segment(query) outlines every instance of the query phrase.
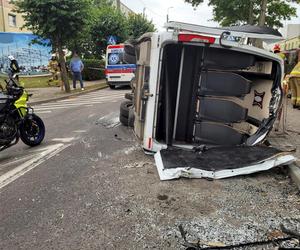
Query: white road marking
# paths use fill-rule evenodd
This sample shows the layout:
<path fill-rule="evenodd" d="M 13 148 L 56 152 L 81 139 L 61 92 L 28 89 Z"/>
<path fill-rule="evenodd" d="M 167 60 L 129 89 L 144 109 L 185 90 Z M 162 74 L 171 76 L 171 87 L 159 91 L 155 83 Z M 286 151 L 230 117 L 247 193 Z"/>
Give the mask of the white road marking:
<path fill-rule="evenodd" d="M 43 152 L 35 156 L 30 160 L 24 163 L 12 170 L 0 176 L 0 189 L 4 187 L 10 183 L 14 181 L 25 174 L 26 173 L 38 166 L 42 163 L 54 156 L 65 149 L 71 145 L 72 144 L 68 144 L 66 145 L 59 143 L 61 144 L 57 144 L 46 147 Z"/>
<path fill-rule="evenodd" d="M 13 161 L 10 161 L 6 163 L 1 163 L 1 167 L 12 165 L 19 162 L 24 161 L 30 158 L 32 158 L 32 155 L 28 155 L 23 157 L 22 157 Z"/>
<path fill-rule="evenodd" d="M 71 138 L 53 138 L 52 141 L 65 143 L 69 143 L 75 140 L 77 138 L 73 137 L 69 137 Z"/>
<path fill-rule="evenodd" d="M 121 96 L 115 96 L 113 97 L 109 96 L 105 96 L 107 97 L 95 98 L 86 98 L 70 100 L 67 100 L 63 102 L 59 102 L 45 103 L 44 103 L 39 106 L 47 106 L 53 104 L 62 105 L 71 103 L 84 102 L 88 101 L 92 102 L 94 101 L 111 100 L 122 99 L 125 97 Z"/>
<path fill-rule="evenodd" d="M 46 113 L 50 113 L 56 110 L 71 108 L 84 107 L 89 108 L 87 107 L 92 107 L 96 104 L 109 103 L 114 103 L 118 102 L 122 99 L 124 98 L 124 93 L 128 92 L 129 91 L 119 92 L 106 91 L 96 92 L 71 98 L 58 101 L 54 102 L 46 103 L 33 107 L 36 112 L 41 114 Z"/>
<path fill-rule="evenodd" d="M 41 107 L 54 106 L 64 106 L 77 104 L 81 104 L 85 103 L 89 104 L 101 101 L 103 101 L 101 102 L 109 100 L 113 101 L 123 99 L 123 97 L 118 97 L 113 99 L 110 97 L 102 97 L 104 98 L 94 99 L 82 99 L 70 102 L 59 103 L 57 102 L 47 104 L 43 104 L 39 106 Z"/>
<path fill-rule="evenodd" d="M 52 113 L 52 111 L 50 110 L 46 110 L 44 111 L 40 111 L 39 114 L 41 114 Z"/>
<path fill-rule="evenodd" d="M 59 104 L 54 104 L 46 106 L 42 106 L 36 107 L 33 109 L 36 111 L 41 110 L 39 111 L 44 110 L 50 109 L 63 108 L 74 107 L 88 105 L 99 104 L 106 103 L 108 102 L 103 100 L 101 101 L 93 101 L 79 102 L 75 103 Z M 113 103 L 118 102 L 121 100 L 119 99 L 118 100 L 110 101 Z"/>
<path fill-rule="evenodd" d="M 76 130 L 72 132 L 76 133 L 84 133 L 88 131 L 85 130 Z"/>
<path fill-rule="evenodd" d="M 78 107 L 88 105 L 90 105 L 90 103 L 79 103 L 75 104 L 71 104 L 60 106 L 53 106 L 37 108 L 33 109 L 36 111 L 43 111 L 50 110 L 61 109 L 65 109 L 74 107 Z M 101 104 L 105 102 L 103 102 L 95 102 L 92 104 Z"/>
<path fill-rule="evenodd" d="M 79 100 L 85 100 L 96 99 L 100 99 L 109 97 L 111 98 L 116 97 L 120 97 L 124 98 L 124 94 L 120 95 L 119 94 L 117 95 L 106 95 L 108 94 L 101 96 L 86 96 L 78 98 L 66 99 L 58 101 L 57 101 L 58 103 L 73 102 Z M 47 105 L 46 103 L 45 105 Z"/>

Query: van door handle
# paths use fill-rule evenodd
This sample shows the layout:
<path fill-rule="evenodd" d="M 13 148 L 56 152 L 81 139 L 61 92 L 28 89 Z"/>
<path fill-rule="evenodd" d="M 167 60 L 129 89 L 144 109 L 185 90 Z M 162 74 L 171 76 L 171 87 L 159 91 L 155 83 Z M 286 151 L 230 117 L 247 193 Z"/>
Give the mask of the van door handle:
<path fill-rule="evenodd" d="M 144 91 L 142 94 L 142 98 L 141 99 L 145 101 L 148 100 L 149 97 L 153 97 L 153 94 L 150 94 L 148 91 Z"/>
<path fill-rule="evenodd" d="M 144 96 L 151 97 L 153 97 L 153 94 L 148 93 L 150 92 L 146 92 L 145 91 Z"/>

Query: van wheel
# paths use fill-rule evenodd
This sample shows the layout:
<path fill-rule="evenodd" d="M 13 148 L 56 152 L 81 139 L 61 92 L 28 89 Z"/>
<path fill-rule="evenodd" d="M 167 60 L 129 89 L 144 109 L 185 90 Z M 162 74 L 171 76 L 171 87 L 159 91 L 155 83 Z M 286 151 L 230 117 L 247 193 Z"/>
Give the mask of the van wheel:
<path fill-rule="evenodd" d="M 119 119 L 122 125 L 123 124 L 124 126 L 128 126 L 129 124 L 128 117 L 123 116 L 120 112 Z"/>
<path fill-rule="evenodd" d="M 125 93 L 125 99 L 132 101 L 133 99 L 133 93 Z"/>
<path fill-rule="evenodd" d="M 129 111 L 128 122 L 128 126 L 130 127 L 134 127 L 135 118 L 134 109 L 130 109 Z"/>
<path fill-rule="evenodd" d="M 115 89 L 116 86 L 111 84 L 109 84 L 110 89 Z"/>
<path fill-rule="evenodd" d="M 131 109 L 133 105 L 133 102 L 128 100 L 129 101 L 123 101 L 120 106 L 120 115 L 121 115 L 127 118 L 128 120 L 129 114 L 129 109 Z"/>

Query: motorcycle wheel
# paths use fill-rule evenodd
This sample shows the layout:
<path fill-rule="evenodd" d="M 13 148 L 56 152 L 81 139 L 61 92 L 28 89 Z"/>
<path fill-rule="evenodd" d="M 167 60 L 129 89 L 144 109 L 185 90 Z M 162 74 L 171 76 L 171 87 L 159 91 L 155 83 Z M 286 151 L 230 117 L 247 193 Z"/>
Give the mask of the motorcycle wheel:
<path fill-rule="evenodd" d="M 45 136 L 45 126 L 41 118 L 34 114 L 29 118 L 25 118 L 20 127 L 20 137 L 23 142 L 27 145 L 32 147 L 35 146 L 39 145 L 43 140 Z"/>

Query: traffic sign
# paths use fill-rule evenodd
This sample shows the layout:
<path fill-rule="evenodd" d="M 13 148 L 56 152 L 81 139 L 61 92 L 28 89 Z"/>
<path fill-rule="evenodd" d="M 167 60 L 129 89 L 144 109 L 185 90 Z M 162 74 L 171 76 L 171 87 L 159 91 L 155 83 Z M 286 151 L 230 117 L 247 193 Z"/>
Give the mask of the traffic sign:
<path fill-rule="evenodd" d="M 113 45 L 117 44 L 117 37 L 112 35 L 107 38 L 107 43 L 111 45 Z"/>

